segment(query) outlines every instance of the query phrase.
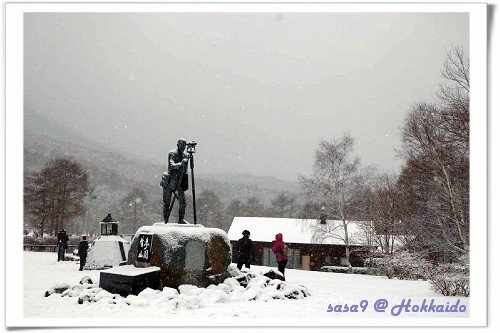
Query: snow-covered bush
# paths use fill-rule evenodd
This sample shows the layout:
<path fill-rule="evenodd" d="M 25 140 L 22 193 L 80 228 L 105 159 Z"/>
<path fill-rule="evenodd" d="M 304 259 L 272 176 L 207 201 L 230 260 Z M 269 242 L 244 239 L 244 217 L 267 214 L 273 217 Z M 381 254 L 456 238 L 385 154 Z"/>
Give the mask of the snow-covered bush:
<path fill-rule="evenodd" d="M 348 273 L 366 275 L 376 275 L 376 269 L 369 267 L 352 267 L 352 271 L 350 272 L 349 273 L 349 268 L 344 266 L 322 266 L 320 270 L 324 272 L 341 273 Z"/>
<path fill-rule="evenodd" d="M 396 277 L 400 279 L 409 280 L 427 279 L 429 276 L 433 265 L 429 262 L 419 253 L 413 253 L 406 251 L 400 251 L 390 255 L 388 255 L 381 258 L 375 258 L 373 261 L 375 267 L 376 267 L 385 275 L 390 279 Z"/>
<path fill-rule="evenodd" d="M 42 237 L 36 237 L 28 235 L 24 235 L 23 238 L 23 244 L 36 245 L 57 245 L 57 237 L 55 236 L 46 235 Z M 68 245 L 78 245 L 80 241 L 80 236 L 78 236 L 70 235 L 68 239 Z M 88 241 L 90 242 L 89 238 Z"/>
<path fill-rule="evenodd" d="M 446 296 L 463 296 L 470 297 L 469 272 L 470 272 L 469 263 L 469 259 L 467 255 L 460 258 L 459 263 L 449 264 L 440 264 L 431 271 L 430 281 L 434 290 Z"/>
<path fill-rule="evenodd" d="M 57 237 L 53 236 L 36 237 L 27 235 L 25 235 L 23 239 L 23 243 L 25 244 L 36 245 L 56 245 L 57 243 Z"/>

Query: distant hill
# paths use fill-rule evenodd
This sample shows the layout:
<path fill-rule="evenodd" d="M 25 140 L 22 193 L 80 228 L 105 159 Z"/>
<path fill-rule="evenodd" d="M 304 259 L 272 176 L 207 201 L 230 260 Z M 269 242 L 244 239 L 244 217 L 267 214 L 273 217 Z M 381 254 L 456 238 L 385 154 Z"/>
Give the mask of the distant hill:
<path fill-rule="evenodd" d="M 69 128 L 46 116 L 30 110 L 25 112 L 24 141 L 24 152 L 25 172 L 38 171 L 49 159 L 61 156 L 71 156 L 85 166 L 89 172 L 91 182 L 96 188 L 98 195 L 105 196 L 110 200 L 115 201 L 122 197 L 134 187 L 140 187 L 151 197 L 161 201 L 161 190 L 159 183 L 166 166 L 140 160 L 136 157 L 127 156 L 124 152 L 116 152 L 79 133 L 77 129 Z M 219 173 L 215 174 L 195 174 L 196 180 L 196 188 L 198 194 L 205 190 L 213 190 L 226 205 L 233 199 L 245 200 L 253 195 L 265 203 L 273 199 L 279 192 L 284 191 L 293 193 L 297 191 L 297 184 L 273 177 L 252 175 L 243 173 Z"/>
<path fill-rule="evenodd" d="M 246 173 L 204 173 L 199 176 L 206 180 L 210 180 L 223 181 L 228 183 L 237 184 L 250 184 L 255 187 L 268 190 L 272 192 L 281 192 L 279 191 L 291 192 L 293 193 L 298 191 L 298 186 L 297 182 L 293 182 L 284 180 L 271 176 L 259 176 Z"/>

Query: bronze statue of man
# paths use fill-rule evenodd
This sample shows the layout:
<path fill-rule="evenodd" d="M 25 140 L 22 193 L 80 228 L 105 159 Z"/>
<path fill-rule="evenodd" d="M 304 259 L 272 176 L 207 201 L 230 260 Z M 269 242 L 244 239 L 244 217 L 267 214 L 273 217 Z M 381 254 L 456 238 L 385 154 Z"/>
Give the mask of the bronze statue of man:
<path fill-rule="evenodd" d="M 170 215 L 172 195 L 177 197 L 179 204 L 179 215 L 178 224 L 186 224 L 184 218 L 186 206 L 186 202 L 184 193 L 188 188 L 188 177 L 187 173 L 188 155 L 185 151 L 186 145 L 186 140 L 180 138 L 177 143 L 177 148 L 170 151 L 168 155 L 168 170 L 164 173 L 160 184 L 163 188 L 163 205 L 164 203 L 163 211 L 165 223 L 168 223 L 168 219 Z"/>

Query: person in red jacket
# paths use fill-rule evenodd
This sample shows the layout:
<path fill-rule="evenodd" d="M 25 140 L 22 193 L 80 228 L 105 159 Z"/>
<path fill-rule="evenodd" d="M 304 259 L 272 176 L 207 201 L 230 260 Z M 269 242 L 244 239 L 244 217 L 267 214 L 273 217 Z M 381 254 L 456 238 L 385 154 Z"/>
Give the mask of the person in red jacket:
<path fill-rule="evenodd" d="M 285 268 L 287 264 L 288 260 L 288 256 L 285 255 L 284 251 L 285 245 L 283 241 L 283 236 L 281 233 L 277 233 L 279 234 L 275 235 L 275 240 L 272 241 L 272 249 L 276 256 L 277 261 L 278 265 L 278 269 L 283 275 L 284 277 L 285 273 Z"/>

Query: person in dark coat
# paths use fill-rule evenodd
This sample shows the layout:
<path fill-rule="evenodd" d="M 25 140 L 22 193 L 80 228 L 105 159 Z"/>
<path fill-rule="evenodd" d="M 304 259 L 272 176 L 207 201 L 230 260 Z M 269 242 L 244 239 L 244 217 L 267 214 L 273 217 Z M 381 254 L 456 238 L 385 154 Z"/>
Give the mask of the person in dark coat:
<path fill-rule="evenodd" d="M 283 236 L 281 233 L 277 233 L 279 234 L 275 235 L 275 240 L 272 241 L 272 251 L 275 253 L 278 265 L 278 269 L 285 277 L 285 268 L 287 264 L 288 260 L 288 256 L 285 255 L 284 251 L 285 245 L 283 241 Z"/>
<path fill-rule="evenodd" d="M 84 234 L 82 237 L 82 239 L 79 244 L 78 253 L 78 254 L 80 258 L 80 267 L 79 271 L 82 271 L 86 263 L 87 256 L 88 250 L 88 243 Z"/>
<path fill-rule="evenodd" d="M 250 237 L 250 233 L 248 230 L 244 230 L 242 234 L 244 234 L 242 238 L 238 240 L 237 245 L 237 250 L 238 256 L 237 263 L 237 267 L 240 271 L 244 264 L 246 268 L 250 269 L 250 265 L 253 258 L 253 243 Z"/>
<path fill-rule="evenodd" d="M 68 237 L 65 230 L 61 229 L 58 233 L 57 237 L 58 255 L 58 261 L 64 261 L 65 259 L 65 252 L 68 246 L 67 244 L 68 240 Z"/>

